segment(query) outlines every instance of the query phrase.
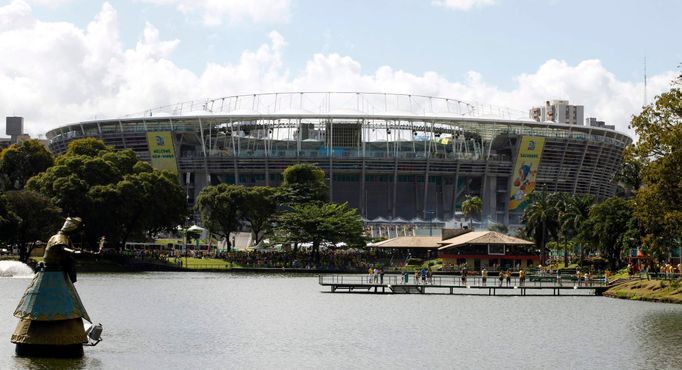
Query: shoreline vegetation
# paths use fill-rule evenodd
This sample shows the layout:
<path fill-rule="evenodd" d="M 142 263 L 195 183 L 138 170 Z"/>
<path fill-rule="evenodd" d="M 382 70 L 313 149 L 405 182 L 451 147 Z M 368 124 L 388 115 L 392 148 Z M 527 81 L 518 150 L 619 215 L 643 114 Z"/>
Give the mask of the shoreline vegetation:
<path fill-rule="evenodd" d="M 613 286 L 604 292 L 603 296 L 614 298 L 654 302 L 682 304 L 682 283 L 678 280 L 638 280 L 634 281 L 627 281 Z"/>

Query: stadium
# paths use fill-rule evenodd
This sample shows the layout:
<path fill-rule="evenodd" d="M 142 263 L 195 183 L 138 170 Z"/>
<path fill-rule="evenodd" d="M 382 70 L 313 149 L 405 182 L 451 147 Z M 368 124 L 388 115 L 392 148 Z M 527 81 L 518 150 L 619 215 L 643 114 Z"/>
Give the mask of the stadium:
<path fill-rule="evenodd" d="M 95 137 L 118 149 L 131 148 L 140 158 L 151 162 L 154 167 L 174 171 L 187 191 L 189 206 L 205 185 L 223 183 L 248 185 L 277 186 L 286 167 L 299 163 L 315 164 L 325 171 L 332 201 L 349 203 L 369 222 L 443 222 L 459 218 L 465 195 L 480 196 L 483 201 L 483 219 L 505 224 L 518 225 L 529 194 L 535 189 L 592 195 L 600 199 L 613 195 L 617 188 L 611 179 L 621 163 L 624 148 L 633 140 L 625 134 L 606 128 L 533 121 L 525 112 L 437 97 L 400 94 L 348 92 L 297 92 L 242 95 L 180 103 L 118 118 L 90 120 L 63 125 L 47 133 L 49 148 L 56 154 L 64 153 L 70 141 L 85 137 Z"/>

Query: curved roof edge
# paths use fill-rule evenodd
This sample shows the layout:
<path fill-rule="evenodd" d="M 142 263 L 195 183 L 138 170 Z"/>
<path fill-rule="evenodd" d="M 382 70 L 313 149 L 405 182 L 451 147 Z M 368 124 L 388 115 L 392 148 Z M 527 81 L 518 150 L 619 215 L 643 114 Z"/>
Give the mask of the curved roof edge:
<path fill-rule="evenodd" d="M 206 112 L 206 114 L 196 115 L 177 115 L 142 117 L 130 117 L 82 121 L 64 125 L 46 132 L 47 139 L 52 138 L 65 128 L 74 127 L 78 128 L 111 123 L 118 124 L 128 122 L 180 121 L 194 120 L 221 121 L 257 120 L 296 119 L 335 119 L 374 120 L 426 121 L 486 123 L 493 124 L 497 122 L 507 124 L 526 125 L 536 127 L 575 129 L 586 132 L 595 132 L 617 134 L 622 136 L 632 142 L 633 138 L 625 132 L 598 127 L 574 125 L 550 122 L 539 122 L 529 119 L 513 119 L 482 117 L 471 117 L 467 116 L 455 117 L 448 115 L 441 116 L 435 115 L 423 115 L 411 114 L 399 115 L 379 113 L 375 114 L 345 112 L 333 113 L 296 113 L 292 112 L 278 113 L 250 113 L 240 112 L 235 114 L 231 113 L 221 114 Z"/>

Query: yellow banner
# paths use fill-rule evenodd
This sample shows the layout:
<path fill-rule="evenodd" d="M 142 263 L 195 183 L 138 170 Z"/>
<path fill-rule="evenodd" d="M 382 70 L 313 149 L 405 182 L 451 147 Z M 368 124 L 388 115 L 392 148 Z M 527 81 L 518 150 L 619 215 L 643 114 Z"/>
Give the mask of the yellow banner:
<path fill-rule="evenodd" d="M 173 139 L 171 132 L 165 131 L 160 132 L 147 132 L 147 139 L 152 167 L 158 170 L 166 170 L 176 174 L 178 173 Z"/>
<path fill-rule="evenodd" d="M 509 204 L 508 208 L 511 211 L 525 208 L 528 197 L 534 190 L 536 185 L 536 177 L 544 145 L 545 138 L 539 137 L 523 136 L 513 170 Z"/>

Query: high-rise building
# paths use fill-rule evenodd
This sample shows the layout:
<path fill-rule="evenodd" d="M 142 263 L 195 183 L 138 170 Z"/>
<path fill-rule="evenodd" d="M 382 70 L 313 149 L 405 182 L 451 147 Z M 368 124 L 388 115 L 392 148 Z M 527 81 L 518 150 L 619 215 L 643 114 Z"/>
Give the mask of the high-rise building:
<path fill-rule="evenodd" d="M 551 121 L 551 122 L 575 125 L 582 125 L 584 116 L 584 107 L 581 105 L 570 105 L 567 100 L 547 100 L 543 106 L 530 108 L 529 117 L 534 120 L 540 122 Z"/>
<path fill-rule="evenodd" d="M 25 133 L 23 133 L 24 125 L 24 121 L 23 117 L 12 117 L 8 116 L 6 119 L 6 130 L 5 128 L 6 135 L 10 135 L 10 143 L 14 144 L 18 142 L 20 137 Z"/>
<path fill-rule="evenodd" d="M 615 130 L 615 125 L 606 125 L 604 121 L 600 121 L 596 119 L 598 118 L 592 117 L 587 117 L 585 121 L 585 126 L 595 127 L 608 129 L 611 130 Z"/>

